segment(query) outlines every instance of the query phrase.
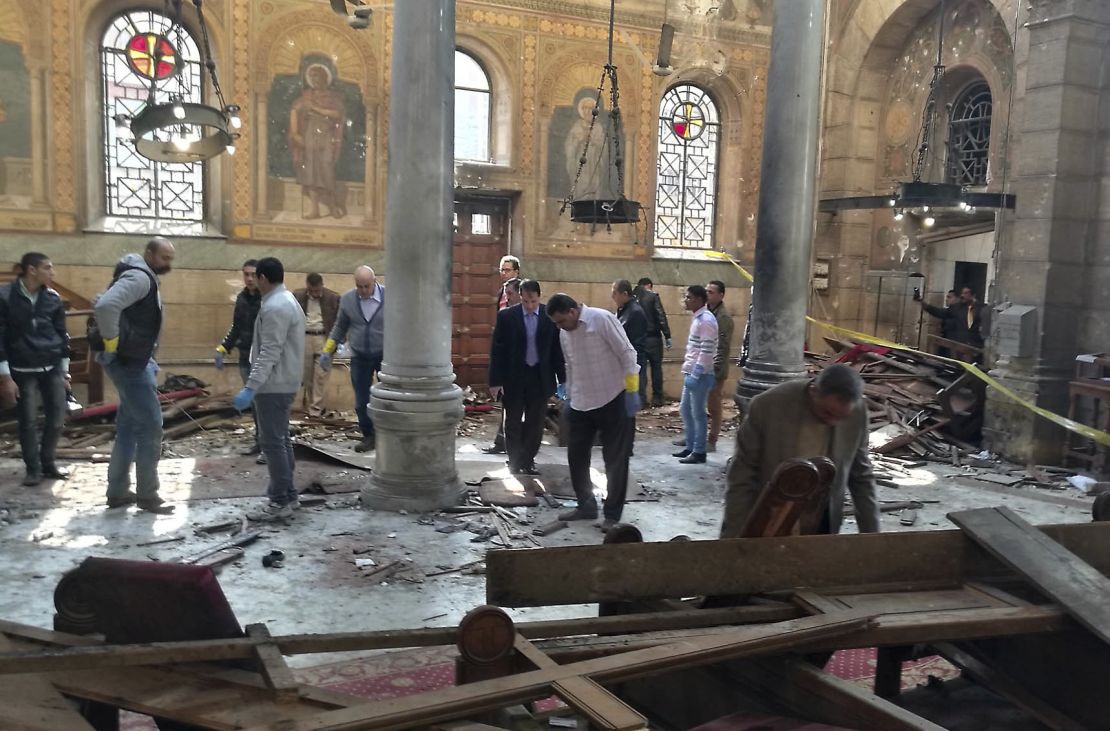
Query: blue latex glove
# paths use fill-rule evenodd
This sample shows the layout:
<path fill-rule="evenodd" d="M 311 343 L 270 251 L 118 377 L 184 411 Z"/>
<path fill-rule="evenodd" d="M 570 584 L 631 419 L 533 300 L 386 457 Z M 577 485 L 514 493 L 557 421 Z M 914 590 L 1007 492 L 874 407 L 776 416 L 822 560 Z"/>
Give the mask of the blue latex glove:
<path fill-rule="evenodd" d="M 665 346 L 665 349 L 669 351 L 672 347 L 672 339 L 668 337 L 669 338 L 666 338 L 664 342 Z"/>
<path fill-rule="evenodd" d="M 558 383 L 556 390 L 556 397 L 561 400 L 566 401 L 567 397 L 566 386 L 562 383 Z"/>
<path fill-rule="evenodd" d="M 625 412 L 627 417 L 633 417 L 640 410 L 641 406 L 640 396 L 638 392 L 630 392 L 626 391 L 624 395 L 625 397 Z"/>
<path fill-rule="evenodd" d="M 95 361 L 103 367 L 105 367 L 112 363 L 116 360 L 116 354 L 103 351 L 101 351 L 96 353 Z"/>
<path fill-rule="evenodd" d="M 253 400 L 255 393 L 254 389 L 244 387 L 233 399 L 232 404 L 236 410 L 241 412 L 246 410 L 250 405 Z"/>
<path fill-rule="evenodd" d="M 319 356 L 319 364 L 321 369 L 325 371 L 329 371 L 331 367 L 333 355 L 329 353 L 321 353 Z"/>
<path fill-rule="evenodd" d="M 214 364 L 216 369 L 221 371 L 224 367 L 224 360 L 225 354 L 217 350 L 214 360 Z"/>

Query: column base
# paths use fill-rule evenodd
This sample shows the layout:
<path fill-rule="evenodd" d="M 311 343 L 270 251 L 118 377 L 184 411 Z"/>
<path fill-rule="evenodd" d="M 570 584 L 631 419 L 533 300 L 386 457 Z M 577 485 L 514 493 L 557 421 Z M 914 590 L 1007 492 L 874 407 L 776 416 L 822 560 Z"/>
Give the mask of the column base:
<path fill-rule="evenodd" d="M 746 412 L 747 406 L 754 397 L 782 383 L 806 377 L 807 373 L 804 363 L 792 364 L 783 364 L 755 361 L 749 361 L 744 368 L 744 376 L 737 383 L 734 399 L 736 404 L 742 413 Z"/>
<path fill-rule="evenodd" d="M 427 512 L 462 503 L 467 487 L 459 480 L 455 462 L 456 427 L 464 415 L 461 389 L 452 383 L 443 388 L 441 383 L 428 390 L 429 383 L 389 377 L 383 374 L 383 381 L 372 388 L 369 410 L 375 425 L 376 437 L 375 468 L 366 487 L 360 493 L 363 508 L 377 510 Z"/>
<path fill-rule="evenodd" d="M 983 434 L 985 448 L 1020 464 L 1059 464 L 1062 460 L 1066 434 L 1065 430 L 1001 394 L 988 388 Z M 1057 413 L 1066 415 L 1068 383 L 1071 379 L 1071 369 L 1027 366 L 1013 363 L 1001 363 L 989 374 L 1022 398 Z"/>

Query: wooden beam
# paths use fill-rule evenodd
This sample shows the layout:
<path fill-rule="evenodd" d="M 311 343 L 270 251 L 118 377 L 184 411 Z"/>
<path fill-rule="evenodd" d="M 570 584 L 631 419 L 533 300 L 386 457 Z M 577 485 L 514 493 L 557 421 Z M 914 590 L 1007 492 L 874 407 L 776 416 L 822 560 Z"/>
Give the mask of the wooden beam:
<path fill-rule="evenodd" d="M 262 676 L 268 688 L 274 692 L 275 700 L 279 703 L 294 702 L 299 696 L 299 685 L 286 663 L 278 645 L 274 641 L 264 623 L 248 624 L 245 629 L 248 637 L 258 641 L 252 648 Z"/>
<path fill-rule="evenodd" d="M 505 607 L 533 606 L 705 595 L 749 594 L 796 590 L 868 592 L 957 587 L 967 580 L 1011 576 L 1009 569 L 959 530 L 876 534 L 818 536 L 582 546 L 519 550 L 492 550 L 487 553 L 487 603 Z M 1110 573 L 1110 523 L 1045 526 L 1043 531 L 1101 571 Z"/>
<path fill-rule="evenodd" d="M 807 719 L 849 728 L 878 729 L 885 731 L 945 731 L 942 727 L 868 692 L 855 684 L 836 677 L 800 659 L 799 658 L 765 658 L 753 661 L 728 663 L 722 670 L 730 677 Z"/>
<path fill-rule="evenodd" d="M 588 718 L 592 728 L 614 731 L 634 731 L 647 727 L 647 720 L 640 714 L 592 680 L 586 677 L 576 677 L 557 681 L 552 684 L 554 693 L 575 710 Z M 513 647 L 538 669 L 557 667 L 557 663 L 535 647 L 532 643 L 518 634 Z"/>
<path fill-rule="evenodd" d="M 949 513 L 948 517 L 970 536 L 1003 562 L 1018 571 L 1039 589 L 1058 602 L 1080 623 L 1105 642 L 1110 643 L 1110 580 L 1081 557 L 1030 524 L 1008 508 L 996 507 Z"/>
<path fill-rule="evenodd" d="M 848 614 L 842 617 L 814 617 L 768 625 L 738 628 L 722 637 L 704 637 L 593 660 L 550 668 L 324 713 L 310 720 L 281 724 L 262 724 L 250 727 L 249 731 L 344 731 L 404 729 L 465 716 L 486 709 L 530 701 L 548 694 L 554 682 L 582 676 L 605 683 L 752 655 L 781 653 L 815 637 L 835 635 L 859 630 L 869 624 L 870 618 Z"/>
<path fill-rule="evenodd" d="M 0 729 L 7 731 L 94 731 L 94 729 L 47 679 L 37 674 L 25 674 L 4 680 L 0 685 Z M 12 643 L 0 633 L 0 649 L 7 651 L 11 649 Z"/>
<path fill-rule="evenodd" d="M 96 645 L 31 652 L 0 652 L 0 675 L 12 673 L 226 660 L 251 658 L 259 639 L 246 638 L 123 645 Z M 702 627 L 715 625 L 781 621 L 800 617 L 804 613 L 787 603 L 717 609 L 668 611 L 600 618 L 596 617 L 528 622 L 517 625 L 517 632 L 530 639 L 610 633 L 624 634 L 633 632 Z M 278 636 L 271 639 L 284 655 L 448 645 L 456 642 L 456 629 L 440 628 Z M 25 625 L 0 621 L 0 631 L 49 642 L 54 633 Z"/>

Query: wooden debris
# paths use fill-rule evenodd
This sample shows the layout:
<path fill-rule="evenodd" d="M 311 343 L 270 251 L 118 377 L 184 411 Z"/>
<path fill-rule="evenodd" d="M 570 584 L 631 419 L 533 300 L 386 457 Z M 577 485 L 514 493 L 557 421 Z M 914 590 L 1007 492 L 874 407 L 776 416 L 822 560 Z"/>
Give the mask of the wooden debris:
<path fill-rule="evenodd" d="M 533 534 L 539 536 L 547 536 L 559 531 L 568 527 L 568 523 L 560 520 L 556 520 L 533 529 Z"/>

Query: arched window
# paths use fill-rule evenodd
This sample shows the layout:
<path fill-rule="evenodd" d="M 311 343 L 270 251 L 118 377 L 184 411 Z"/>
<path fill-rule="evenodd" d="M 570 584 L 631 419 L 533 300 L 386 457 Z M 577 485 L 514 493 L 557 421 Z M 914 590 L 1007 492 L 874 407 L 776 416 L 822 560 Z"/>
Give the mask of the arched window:
<path fill-rule="evenodd" d="M 455 100 L 454 157 L 458 160 L 490 162 L 490 127 L 492 96 L 489 76 L 475 58 L 462 51 L 455 50 Z"/>
<path fill-rule="evenodd" d="M 196 41 L 183 29 L 174 27 L 170 18 L 151 10 L 132 10 L 117 16 L 110 24 L 101 41 L 100 50 L 104 136 L 105 211 L 108 216 L 193 222 L 204 220 L 204 163 L 182 164 L 155 163 L 136 153 L 128 133 L 116 127 L 115 117 L 120 114 L 134 116 L 146 105 L 152 80 L 155 84 L 155 100 L 160 103 L 167 102 L 171 95 L 180 95 L 183 101 L 202 102 L 201 65 Z"/>
<path fill-rule="evenodd" d="M 655 247 L 711 248 L 714 223 L 720 125 L 717 107 L 706 91 L 692 84 L 680 84 L 667 91 L 660 103 L 658 134 L 657 182 L 655 224 Z"/>
<path fill-rule="evenodd" d="M 992 96 L 988 85 L 981 81 L 968 86 L 957 98 L 950 113 L 947 165 L 947 182 L 961 185 L 976 186 L 986 185 L 987 179 L 992 108 Z"/>

